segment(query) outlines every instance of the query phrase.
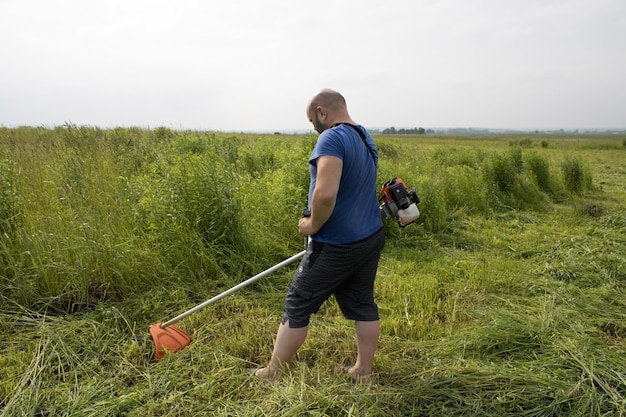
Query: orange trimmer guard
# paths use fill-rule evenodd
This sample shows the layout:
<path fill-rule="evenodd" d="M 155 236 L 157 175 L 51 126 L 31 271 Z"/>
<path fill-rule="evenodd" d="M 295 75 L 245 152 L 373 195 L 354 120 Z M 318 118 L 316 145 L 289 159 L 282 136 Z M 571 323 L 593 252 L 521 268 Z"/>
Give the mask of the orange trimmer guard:
<path fill-rule="evenodd" d="M 163 323 L 159 322 L 150 327 L 149 331 L 154 343 L 156 351 L 156 358 L 161 360 L 164 356 L 166 351 L 175 352 L 183 349 L 189 345 L 191 341 L 190 337 L 186 332 L 179 328 L 171 325 L 164 328 L 161 327 Z"/>

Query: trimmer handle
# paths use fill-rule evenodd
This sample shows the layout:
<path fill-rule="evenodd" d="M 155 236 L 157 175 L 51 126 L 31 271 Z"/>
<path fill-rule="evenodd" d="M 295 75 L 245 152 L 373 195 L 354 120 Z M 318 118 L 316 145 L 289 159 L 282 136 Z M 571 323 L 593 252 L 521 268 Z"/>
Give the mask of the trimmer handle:
<path fill-rule="evenodd" d="M 311 215 L 311 210 L 309 209 L 304 209 L 302 212 L 302 216 L 305 217 L 310 217 Z M 308 245 L 308 241 L 309 237 L 305 235 L 304 240 L 304 246 L 305 250 L 307 249 Z"/>

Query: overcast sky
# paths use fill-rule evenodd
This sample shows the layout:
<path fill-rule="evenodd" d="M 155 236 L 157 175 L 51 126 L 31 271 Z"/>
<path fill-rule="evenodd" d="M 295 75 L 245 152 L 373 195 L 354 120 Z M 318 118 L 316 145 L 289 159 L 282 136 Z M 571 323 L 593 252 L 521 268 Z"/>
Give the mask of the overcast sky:
<path fill-rule="evenodd" d="M 313 93 L 326 86 L 337 90 L 346 97 L 350 113 L 357 122 L 370 127 L 453 127 L 542 129 L 626 128 L 626 0 L 145 0 L 0 0 L 0 126 L 54 126 L 68 123 L 102 127 L 129 126 L 240 131 L 311 129 L 304 110 Z"/>

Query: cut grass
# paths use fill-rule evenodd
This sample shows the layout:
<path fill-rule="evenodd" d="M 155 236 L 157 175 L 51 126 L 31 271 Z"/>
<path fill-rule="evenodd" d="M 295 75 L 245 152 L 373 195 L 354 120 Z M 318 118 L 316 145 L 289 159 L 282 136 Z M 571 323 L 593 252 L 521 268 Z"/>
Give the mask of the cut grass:
<path fill-rule="evenodd" d="M 375 415 L 402 416 L 598 416 L 626 414 L 626 367 L 623 360 L 626 332 L 626 262 L 625 171 L 618 169 L 624 150 L 582 141 L 552 140 L 539 151 L 555 168 L 566 153 L 576 155 L 593 170 L 594 187 L 577 195 L 562 194 L 549 210 L 493 210 L 478 200 L 464 208 L 461 203 L 471 197 L 469 168 L 448 169 L 446 179 L 462 193 L 437 202 L 442 209 L 435 231 L 424 222 L 402 230 L 388 223 L 388 238 L 376 285 L 382 328 L 373 384 L 353 385 L 342 368 L 355 360 L 354 325 L 341 317 L 335 301 L 328 302 L 312 320 L 310 335 L 283 381 L 269 385 L 256 380 L 247 369 L 268 362 L 282 309 L 282 300 L 294 266 L 281 271 L 185 319 L 180 325 L 193 337 L 190 347 L 155 361 L 153 343 L 134 337 L 147 335 L 149 325 L 172 317 L 250 276 L 300 250 L 301 241 L 293 229 L 302 199 L 288 199 L 288 205 L 276 203 L 276 185 L 284 182 L 294 194 L 301 179 L 289 161 L 289 155 L 305 156 L 309 138 L 292 138 L 279 153 L 252 137 L 265 161 L 256 161 L 256 147 L 246 147 L 247 138 L 239 138 L 236 146 L 221 138 L 199 133 L 179 133 L 161 129 L 154 133 L 155 146 L 146 150 L 152 158 L 170 145 L 197 154 L 210 151 L 236 161 L 240 152 L 250 164 L 250 182 L 242 181 L 241 201 L 260 211 L 243 214 L 252 243 L 260 233 L 259 246 L 248 246 L 253 253 L 230 257 L 231 249 L 224 249 L 218 262 L 212 264 L 214 247 L 204 247 L 194 238 L 180 240 L 194 246 L 182 248 L 179 241 L 166 242 L 125 218 L 122 209 L 104 213 L 102 208 L 131 196 L 124 187 L 122 196 L 98 195 L 90 182 L 106 185 L 106 178 L 87 174 L 82 192 L 96 199 L 92 208 L 57 219 L 51 214 L 57 201 L 51 197 L 28 213 L 40 213 L 23 220 L 32 232 L 16 251 L 12 245 L 22 232 L 4 236 L 0 329 L 7 335 L 0 343 L 0 404 L 3 416 L 181 416 L 185 415 L 246 416 L 352 416 Z M 436 154 L 454 166 L 475 163 L 494 150 L 508 152 L 509 144 L 501 140 L 427 137 L 419 140 L 382 139 L 381 153 L 406 161 L 403 155 L 414 155 L 434 199 L 438 197 L 428 156 Z M 95 298 L 71 314 L 44 307 L 26 287 L 32 278 L 56 265 L 66 266 L 54 276 L 60 286 L 67 279 L 104 282 L 109 274 L 116 274 L 112 283 L 125 290 L 116 297 Z M 121 147 L 151 132 L 117 130 L 105 133 Z M 44 262 L 46 269 L 20 264 L 30 241 L 35 260 L 53 259 L 50 248 L 62 263 Z M 142 172 L 141 151 L 123 147 L 140 160 L 123 162 Z M 73 127 L 66 132 L 72 142 L 92 133 Z M 70 227 L 84 214 L 91 219 L 91 229 Z M 172 223 L 167 236 L 178 237 L 188 233 Z M 190 197 L 201 195 L 191 171 Z M 601 215 L 589 216 L 586 205 L 602 206 Z M 34 197 L 43 181 L 34 181 L 34 189 L 19 190 Z M 425 200 L 419 209 L 426 215 L 436 204 Z M 24 165 L 27 153 L 11 156 Z M 274 228 L 282 233 L 276 239 L 267 236 Z M 46 239 L 48 228 L 55 230 L 55 238 Z M 85 201 L 73 201 L 75 207 L 88 207 Z M 115 171 L 102 160 L 103 172 Z M 460 152 L 441 150 L 453 144 Z M 43 300 L 52 307 L 56 298 Z M 453 202 L 454 212 L 443 210 Z M 75 171 L 66 165 L 65 176 Z M 169 247 L 178 253 L 165 255 Z"/>

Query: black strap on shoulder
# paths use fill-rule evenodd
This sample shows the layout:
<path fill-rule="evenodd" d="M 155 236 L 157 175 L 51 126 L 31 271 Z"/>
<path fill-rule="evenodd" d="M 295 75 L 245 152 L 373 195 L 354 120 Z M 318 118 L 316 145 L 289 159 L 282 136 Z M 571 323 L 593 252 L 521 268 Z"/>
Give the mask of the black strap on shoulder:
<path fill-rule="evenodd" d="M 345 125 L 349 126 L 355 130 L 358 134 L 367 148 L 373 160 L 375 165 L 376 165 L 376 158 L 371 148 L 367 142 L 367 140 L 363 132 L 356 126 L 349 123 L 344 122 L 342 123 L 338 123 L 332 126 L 333 127 L 340 125 Z"/>

